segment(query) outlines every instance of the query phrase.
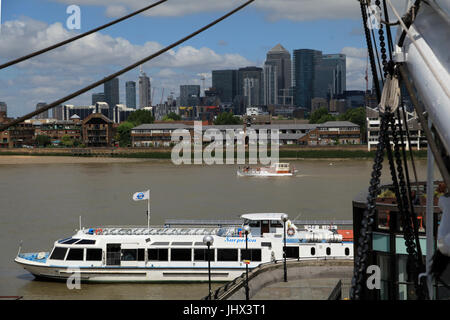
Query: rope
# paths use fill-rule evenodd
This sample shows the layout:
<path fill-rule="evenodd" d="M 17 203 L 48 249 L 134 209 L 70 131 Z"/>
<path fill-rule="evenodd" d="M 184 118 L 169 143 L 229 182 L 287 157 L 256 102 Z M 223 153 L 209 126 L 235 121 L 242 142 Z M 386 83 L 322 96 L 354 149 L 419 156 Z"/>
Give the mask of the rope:
<path fill-rule="evenodd" d="M 247 6 L 256 0 L 250 0 L 214 21 L 183 38 L 177 41 L 153 54 L 144 58 L 129 66 L 96 82 L 91 84 L 56 101 L 30 113 L 4 125 L 0 126 L 0 132 L 5 130 L 12 126 L 31 118 L 34 116 L 61 104 L 90 90 L 104 83 L 129 71 L 144 63 L 153 59 L 165 52 L 173 48 L 195 36 L 208 29 Z"/>
<path fill-rule="evenodd" d="M 56 44 L 24 56 L 0 65 L 0 70 L 16 64 L 49 51 L 55 49 L 64 45 L 70 43 L 86 36 L 101 30 L 118 23 L 122 21 L 132 17 L 142 12 L 146 11 L 167 1 L 168 0 L 162 0 L 160 1 L 122 17 L 104 25 L 96 28 L 84 33 L 79 35 L 63 41 Z"/>

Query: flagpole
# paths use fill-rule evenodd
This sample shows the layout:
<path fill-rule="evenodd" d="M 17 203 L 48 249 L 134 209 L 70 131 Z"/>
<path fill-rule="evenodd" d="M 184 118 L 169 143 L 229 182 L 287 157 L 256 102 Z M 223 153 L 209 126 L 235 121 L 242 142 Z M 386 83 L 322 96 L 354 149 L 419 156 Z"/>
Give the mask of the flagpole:
<path fill-rule="evenodd" d="M 148 219 L 148 229 L 150 229 L 150 190 L 148 190 L 149 196 L 147 200 L 148 200 L 148 215 L 147 213 Z"/>

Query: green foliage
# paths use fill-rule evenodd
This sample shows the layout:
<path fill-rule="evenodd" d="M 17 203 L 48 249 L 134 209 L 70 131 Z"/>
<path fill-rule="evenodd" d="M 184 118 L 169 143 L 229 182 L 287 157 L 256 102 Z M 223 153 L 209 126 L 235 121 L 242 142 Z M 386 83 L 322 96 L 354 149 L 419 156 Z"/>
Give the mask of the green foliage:
<path fill-rule="evenodd" d="M 218 115 L 214 122 L 215 125 L 236 125 L 241 124 L 244 122 L 239 117 L 232 115 L 234 114 L 230 111 L 231 112 L 224 112 Z"/>
<path fill-rule="evenodd" d="M 36 141 L 39 146 L 43 146 L 43 147 L 47 146 L 51 144 L 51 140 L 49 136 L 45 135 L 39 135 L 36 137 Z"/>
<path fill-rule="evenodd" d="M 181 116 L 176 114 L 177 113 L 172 112 L 171 111 L 168 115 L 164 116 L 162 120 L 165 121 L 169 122 L 170 121 L 177 121 L 181 120 Z"/>
<path fill-rule="evenodd" d="M 136 110 L 130 114 L 126 122 L 130 122 L 137 126 L 141 124 L 145 124 L 152 123 L 154 122 L 154 118 L 151 111 L 145 110 Z"/>
<path fill-rule="evenodd" d="M 115 139 L 117 141 L 119 141 L 119 146 L 122 147 L 126 147 L 131 144 L 131 131 L 134 126 L 135 128 L 135 124 L 131 122 L 127 121 L 125 121 L 120 124 L 117 128 Z"/>
<path fill-rule="evenodd" d="M 333 116 L 328 113 L 328 109 L 326 107 L 322 107 L 311 113 L 309 124 L 318 124 L 323 123 L 327 121 L 332 121 L 336 120 L 334 116 Z"/>
<path fill-rule="evenodd" d="M 347 110 L 347 112 L 343 114 L 338 117 L 338 120 L 345 121 L 349 121 L 356 124 L 360 126 L 361 134 L 362 138 L 366 136 L 366 111 L 364 107 L 360 107 L 356 108 Z"/>

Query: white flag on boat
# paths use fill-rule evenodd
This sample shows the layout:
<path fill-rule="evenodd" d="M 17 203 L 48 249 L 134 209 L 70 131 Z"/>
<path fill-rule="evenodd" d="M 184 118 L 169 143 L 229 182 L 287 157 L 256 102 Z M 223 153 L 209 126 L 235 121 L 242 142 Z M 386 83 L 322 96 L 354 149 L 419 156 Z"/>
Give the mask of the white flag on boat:
<path fill-rule="evenodd" d="M 147 200 L 150 198 L 150 190 L 146 190 L 148 191 L 141 192 L 137 192 L 133 195 L 133 199 L 134 201 Z"/>

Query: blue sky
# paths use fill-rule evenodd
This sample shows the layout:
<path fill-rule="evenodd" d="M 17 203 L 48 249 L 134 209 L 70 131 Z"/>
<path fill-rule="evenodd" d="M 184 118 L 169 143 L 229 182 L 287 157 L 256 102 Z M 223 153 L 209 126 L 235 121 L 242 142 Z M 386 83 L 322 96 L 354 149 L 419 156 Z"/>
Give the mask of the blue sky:
<path fill-rule="evenodd" d="M 348 89 L 360 89 L 366 86 L 361 81 L 365 67 L 364 41 L 358 3 L 353 0 L 298 0 L 260 0 L 202 34 L 182 45 L 169 55 L 161 58 L 161 63 L 145 64 L 144 69 L 152 78 L 152 83 L 155 88 L 155 99 L 159 99 L 162 87 L 177 93 L 179 83 L 200 84 L 200 74 L 205 74 L 209 86 L 211 68 L 235 68 L 248 65 L 262 65 L 268 50 L 280 42 L 290 52 L 295 49 L 308 48 L 321 50 L 325 53 L 346 53 L 348 57 Z M 37 58 L 33 61 L 0 72 L 0 101 L 7 101 L 10 116 L 16 116 L 33 110 L 38 101 L 51 102 L 104 76 L 180 38 L 220 16 L 243 1 L 232 0 L 228 5 L 221 1 L 205 0 L 171 0 L 158 6 L 168 8 L 166 12 L 155 12 L 152 16 L 140 15 L 101 32 L 101 37 L 94 41 L 84 43 L 84 49 L 60 48 L 57 52 Z M 103 24 L 121 15 L 145 6 L 152 2 L 141 0 L 2 0 L 2 32 L 0 36 L 0 62 L 4 62 L 74 34 L 66 28 L 67 13 L 66 9 L 69 4 L 78 4 L 81 9 L 81 32 Z M 124 92 L 125 80 L 137 80 L 137 70 L 121 77 L 121 101 L 125 101 Z M 69 102 L 75 104 L 90 104 L 90 93 L 103 90 L 99 88 Z M 81 58 L 86 48 L 91 49 L 92 55 Z M 186 13 L 176 9 L 183 5 L 187 6 Z M 124 57 L 122 52 L 131 52 L 133 56 Z M 321 7 L 321 3 L 328 4 L 328 9 Z M 189 53 L 192 61 L 183 58 Z M 195 60 L 196 55 L 200 61 Z"/>

